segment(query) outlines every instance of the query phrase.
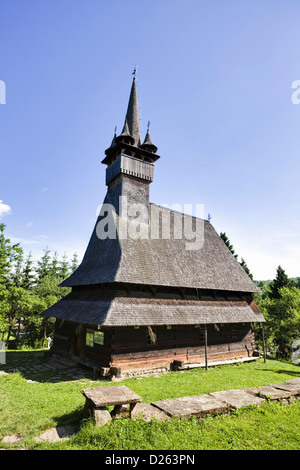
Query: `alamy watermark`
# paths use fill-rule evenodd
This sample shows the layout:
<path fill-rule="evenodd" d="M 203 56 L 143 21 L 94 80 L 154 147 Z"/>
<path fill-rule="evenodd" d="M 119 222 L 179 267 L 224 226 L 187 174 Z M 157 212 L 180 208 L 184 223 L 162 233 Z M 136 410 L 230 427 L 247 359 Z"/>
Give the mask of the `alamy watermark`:
<path fill-rule="evenodd" d="M 300 102 L 300 80 L 294 80 L 292 83 L 291 87 L 296 90 L 292 93 L 291 97 L 291 100 L 293 104 L 299 104 Z"/>
<path fill-rule="evenodd" d="M 2 341 L 0 341 L 0 364 L 6 364 L 6 356 L 5 343 Z"/>
<path fill-rule="evenodd" d="M 0 104 L 6 104 L 6 85 L 4 81 L 2 80 L 0 80 Z"/>
<path fill-rule="evenodd" d="M 137 203 L 129 204 L 126 196 L 120 196 L 118 200 L 118 208 L 111 204 L 105 203 L 97 210 L 99 218 L 96 228 L 96 233 L 99 239 L 118 239 L 122 240 L 129 239 L 158 240 L 165 239 L 184 240 L 186 250 L 199 250 L 203 247 L 204 241 L 204 204 L 184 204 L 183 207 L 179 204 L 174 204 L 171 206 L 158 206 L 154 204 L 145 204 Z M 191 212 L 194 215 L 186 215 Z"/>

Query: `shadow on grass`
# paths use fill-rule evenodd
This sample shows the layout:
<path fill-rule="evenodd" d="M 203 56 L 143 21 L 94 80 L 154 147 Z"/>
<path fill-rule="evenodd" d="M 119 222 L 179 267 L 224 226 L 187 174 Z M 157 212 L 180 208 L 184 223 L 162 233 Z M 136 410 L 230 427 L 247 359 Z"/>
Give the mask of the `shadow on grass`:
<path fill-rule="evenodd" d="M 295 366 L 297 365 L 292 364 L 291 360 L 279 358 L 275 358 L 271 356 L 267 356 L 267 362 L 265 363 L 266 367 L 261 367 L 259 370 L 266 372 L 270 372 L 278 374 L 283 374 L 290 375 L 296 377 L 300 377 L 300 366 Z M 281 368 L 283 369 L 277 368 L 276 370 L 276 367 L 278 367 L 278 363 L 290 367 L 290 366 L 295 368 L 293 369 L 287 369 Z M 267 368 L 268 362 L 274 365 L 274 368 Z"/>
<path fill-rule="evenodd" d="M 284 369 L 279 369 L 277 370 L 265 368 L 261 368 L 260 370 L 266 372 L 270 372 L 279 374 L 292 375 L 290 376 L 300 377 L 300 367 L 298 372 L 296 371 Z"/>
<path fill-rule="evenodd" d="M 85 417 L 84 412 L 84 407 L 80 406 L 73 411 L 67 414 L 60 416 L 54 416 L 53 419 L 56 423 L 56 427 L 61 427 L 69 425 L 74 425 L 74 428 L 75 426 L 77 430 L 79 430 L 83 421 Z"/>
<path fill-rule="evenodd" d="M 36 382 L 44 382 L 56 383 L 64 381 L 65 382 L 77 380 L 95 380 L 95 378 L 89 370 L 77 367 L 67 362 L 63 362 L 56 358 L 52 357 L 45 357 L 45 352 L 46 350 L 42 349 L 40 350 L 10 350 L 6 351 L 6 364 L 0 364 L 0 370 L 6 372 L 19 372 L 25 380 L 28 380 Z"/>

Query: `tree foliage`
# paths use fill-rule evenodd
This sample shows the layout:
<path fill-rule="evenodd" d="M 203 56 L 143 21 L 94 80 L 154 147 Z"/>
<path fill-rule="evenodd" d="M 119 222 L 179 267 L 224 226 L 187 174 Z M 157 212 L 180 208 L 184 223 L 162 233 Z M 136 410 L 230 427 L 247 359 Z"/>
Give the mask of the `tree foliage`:
<path fill-rule="evenodd" d="M 292 282 L 288 277 L 285 272 L 283 268 L 279 265 L 277 269 L 276 276 L 275 278 L 271 284 L 269 297 L 272 299 L 280 299 L 282 294 L 280 290 L 284 287 L 292 287 Z"/>
<path fill-rule="evenodd" d="M 273 281 L 264 283 L 258 283 L 263 292 L 256 300 L 261 311 L 266 320 L 265 329 L 268 347 L 270 350 L 274 349 L 281 351 L 290 349 L 291 343 L 295 340 L 300 338 L 300 290 L 297 285 L 293 280 L 288 278 L 281 266 L 278 266 L 275 279 Z"/>
<path fill-rule="evenodd" d="M 220 237 L 223 241 L 227 247 L 236 259 L 238 260 L 238 255 L 235 251 L 228 237 L 225 232 L 221 232 L 220 235 Z M 248 267 L 244 258 L 241 258 L 240 264 L 246 273 L 247 273 L 251 280 L 253 280 L 253 276 L 250 271 L 249 267 Z"/>
<path fill-rule="evenodd" d="M 42 346 L 46 338 L 53 332 L 54 326 L 53 319 L 46 319 L 40 314 L 70 292 L 70 288 L 62 288 L 58 285 L 78 267 L 78 258 L 75 253 L 70 263 L 65 254 L 60 260 L 57 251 L 52 256 L 48 247 L 44 249 L 44 254 L 37 262 L 33 261 L 31 252 L 28 254 L 25 260 L 23 251 L 19 244 L 12 244 L 9 238 L 5 237 L 5 225 L 0 223 L 0 339 L 5 341 L 6 345 L 16 347 L 26 344 L 33 346 L 38 345 Z"/>
<path fill-rule="evenodd" d="M 271 281 L 262 281 L 256 282 L 257 286 L 261 289 L 261 294 L 255 294 L 254 298 L 261 312 L 266 320 L 264 328 L 265 332 L 265 338 L 267 349 L 272 350 L 274 349 L 280 351 L 288 350 L 295 339 L 300 339 L 300 277 L 293 279 L 289 279 L 283 268 L 279 265 L 277 269 L 275 278 Z M 220 237 L 238 262 L 238 257 L 232 244 L 225 232 L 221 232 Z M 253 280 L 253 276 L 244 259 L 241 258 L 240 264 L 251 279 Z M 261 333 L 260 326 L 256 324 L 255 329 L 257 334 L 256 337 L 261 343 Z"/>

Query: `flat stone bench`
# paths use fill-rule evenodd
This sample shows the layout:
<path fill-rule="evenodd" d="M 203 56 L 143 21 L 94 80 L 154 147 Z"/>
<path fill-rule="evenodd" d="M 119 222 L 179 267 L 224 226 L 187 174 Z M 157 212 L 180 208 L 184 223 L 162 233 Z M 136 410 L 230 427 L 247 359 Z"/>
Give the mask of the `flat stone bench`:
<path fill-rule="evenodd" d="M 80 390 L 86 399 L 84 410 L 84 413 L 89 416 L 93 414 L 96 424 L 101 425 L 106 424 L 111 418 L 111 416 L 116 416 L 124 405 L 129 405 L 129 414 L 131 418 L 136 404 L 142 401 L 142 398 L 137 394 L 125 386 L 100 386 Z M 110 413 L 107 408 L 109 406 L 114 406 L 114 410 Z"/>

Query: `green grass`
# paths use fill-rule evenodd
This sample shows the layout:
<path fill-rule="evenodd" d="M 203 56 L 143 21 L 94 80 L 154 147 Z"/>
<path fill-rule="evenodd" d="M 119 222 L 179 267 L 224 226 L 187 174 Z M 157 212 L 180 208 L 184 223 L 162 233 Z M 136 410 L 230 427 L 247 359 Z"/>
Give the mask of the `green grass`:
<path fill-rule="evenodd" d="M 189 420 L 183 419 L 175 419 L 170 422 L 161 423 L 153 420 L 150 424 L 142 421 L 134 422 L 127 420 L 117 420 L 111 425 L 105 428 L 96 428 L 90 421 L 85 425 L 72 441 L 72 445 L 78 448 L 116 450 L 223 450 L 262 450 L 273 449 L 282 450 L 287 449 L 294 450 L 299 449 L 299 433 L 298 428 L 300 416 L 300 402 L 298 401 L 291 405 L 275 402 L 258 407 L 248 407 L 230 414 L 204 418 L 199 420 L 193 418 Z"/>
<path fill-rule="evenodd" d="M 190 395 L 195 395 L 233 388 L 244 388 L 282 382 L 300 376 L 300 368 L 289 362 L 269 359 L 265 363 L 261 360 L 247 364 L 219 366 L 208 370 L 198 369 L 181 372 L 175 372 L 140 378 L 133 378 L 117 382 L 90 381 L 88 376 L 72 382 L 66 375 L 66 380 L 56 383 L 51 381 L 49 374 L 45 378 L 42 373 L 38 383 L 28 383 L 19 372 L 0 377 L 0 438 L 6 435 L 17 433 L 25 437 L 19 443 L 11 445 L 0 443 L 1 448 L 52 449 L 102 449 L 111 450 L 128 449 L 175 450 L 203 449 L 299 449 L 300 433 L 298 424 L 300 420 L 300 401 L 296 401 L 291 404 L 268 402 L 259 407 L 247 407 L 230 414 L 199 419 L 174 419 L 164 423 L 154 420 L 149 424 L 139 420 L 119 419 L 102 428 L 95 427 L 90 420 L 84 420 L 82 413 L 85 399 L 79 391 L 90 386 L 102 385 L 106 386 L 125 385 L 140 395 L 145 402 Z M 33 438 L 49 427 L 78 422 L 81 428 L 75 436 L 58 444 L 36 443 Z M 43 358 L 40 351 L 8 352 L 7 357 L 8 364 L 16 357 L 19 363 L 34 362 L 43 363 Z"/>

